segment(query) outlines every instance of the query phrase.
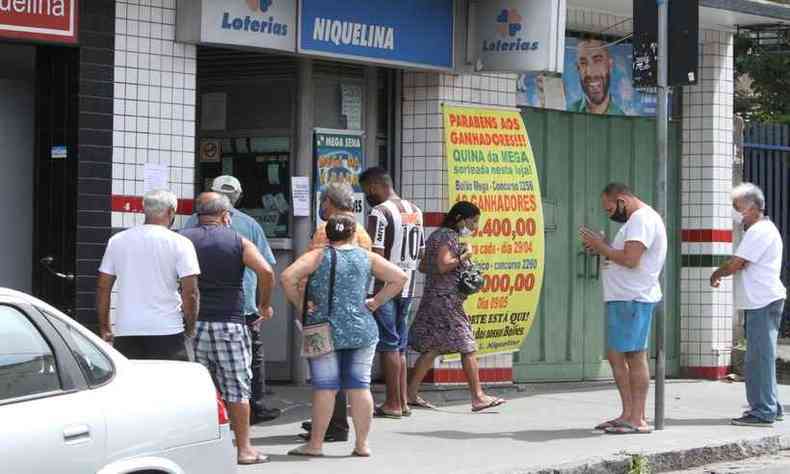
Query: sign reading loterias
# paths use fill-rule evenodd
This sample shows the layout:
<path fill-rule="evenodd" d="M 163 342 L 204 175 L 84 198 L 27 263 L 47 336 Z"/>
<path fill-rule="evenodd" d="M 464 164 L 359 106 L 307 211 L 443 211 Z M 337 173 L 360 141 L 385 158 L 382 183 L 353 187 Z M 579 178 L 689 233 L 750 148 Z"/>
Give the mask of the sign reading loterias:
<path fill-rule="evenodd" d="M 77 0 L 0 0 L 0 36 L 8 38 L 64 43 L 76 43 L 78 18 Z"/>

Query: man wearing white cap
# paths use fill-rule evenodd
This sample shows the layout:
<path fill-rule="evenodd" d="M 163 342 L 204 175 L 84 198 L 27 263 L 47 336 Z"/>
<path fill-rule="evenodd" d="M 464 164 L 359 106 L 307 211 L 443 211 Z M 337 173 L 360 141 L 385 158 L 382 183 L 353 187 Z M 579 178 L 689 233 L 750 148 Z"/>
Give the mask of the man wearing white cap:
<path fill-rule="evenodd" d="M 257 275 L 246 267 L 243 280 L 244 298 L 244 312 L 252 337 L 252 368 L 253 375 L 251 404 L 251 424 L 277 418 L 282 412 L 278 409 L 267 408 L 264 398 L 266 393 L 264 351 L 260 324 L 253 324 L 258 318 L 256 300 Z M 242 187 L 240 182 L 236 177 L 229 175 L 215 177 L 210 190 L 227 196 L 234 207 L 230 210 L 231 220 L 231 228 L 255 245 L 268 263 L 274 268 L 276 261 L 262 228 L 255 219 L 235 208 L 242 194 Z M 199 226 L 199 217 L 194 213 L 188 220 L 184 227 L 190 228 Z"/>

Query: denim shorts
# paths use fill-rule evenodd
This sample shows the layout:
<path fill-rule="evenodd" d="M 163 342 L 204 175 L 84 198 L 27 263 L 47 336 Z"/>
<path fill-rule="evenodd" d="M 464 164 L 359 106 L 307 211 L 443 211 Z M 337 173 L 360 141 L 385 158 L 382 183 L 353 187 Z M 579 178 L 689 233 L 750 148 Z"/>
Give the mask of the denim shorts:
<path fill-rule="evenodd" d="M 606 303 L 607 337 L 607 348 L 621 353 L 634 352 L 642 352 L 647 350 L 653 312 L 657 304 L 632 301 L 611 301 Z"/>
<path fill-rule="evenodd" d="M 310 368 L 312 386 L 314 390 L 333 390 L 366 389 L 370 387 L 372 365 L 375 354 L 375 345 L 361 348 L 337 350 L 319 357 L 308 359 Z"/>
<path fill-rule="evenodd" d="M 374 314 L 379 331 L 379 343 L 376 350 L 379 352 L 405 352 L 408 345 L 408 319 L 411 307 L 412 298 L 406 297 L 395 297 L 383 305 L 378 308 Z"/>

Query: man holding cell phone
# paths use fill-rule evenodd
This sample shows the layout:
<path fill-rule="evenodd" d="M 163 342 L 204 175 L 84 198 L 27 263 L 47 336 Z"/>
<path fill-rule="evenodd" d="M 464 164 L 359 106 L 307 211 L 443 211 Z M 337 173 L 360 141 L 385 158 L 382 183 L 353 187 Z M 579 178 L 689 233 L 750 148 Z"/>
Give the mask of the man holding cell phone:
<path fill-rule="evenodd" d="M 602 234 L 583 226 L 580 230 L 580 237 L 586 249 L 605 258 L 602 273 L 603 294 L 606 308 L 607 336 L 607 357 L 611 365 L 621 400 L 622 410 L 618 417 L 599 424 L 596 428 L 610 434 L 633 434 L 650 433 L 653 429 L 646 423 L 645 408 L 650 379 L 647 352 L 649 336 L 653 312 L 662 295 L 659 279 L 667 254 L 667 237 L 664 222 L 659 214 L 635 195 L 626 184 L 619 183 L 609 183 L 602 192 L 602 206 L 610 219 L 622 225 L 612 242 L 606 242 Z"/>

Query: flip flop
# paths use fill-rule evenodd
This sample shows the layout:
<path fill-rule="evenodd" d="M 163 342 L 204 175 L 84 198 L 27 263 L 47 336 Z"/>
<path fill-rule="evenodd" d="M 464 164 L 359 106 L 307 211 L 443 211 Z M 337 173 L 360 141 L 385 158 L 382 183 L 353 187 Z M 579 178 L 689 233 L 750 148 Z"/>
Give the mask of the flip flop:
<path fill-rule="evenodd" d="M 408 406 L 416 408 L 429 409 L 436 409 L 437 407 L 429 402 L 418 396 L 414 401 L 409 401 L 407 404 Z"/>
<path fill-rule="evenodd" d="M 315 457 L 317 458 L 324 457 L 324 453 L 317 454 L 313 454 L 306 451 L 304 446 L 300 446 L 289 451 L 287 454 L 291 456 Z"/>
<path fill-rule="evenodd" d="M 362 457 L 364 458 L 369 457 L 372 455 L 369 453 L 365 453 L 367 454 L 359 453 L 356 449 L 352 451 L 351 456 L 354 457 Z"/>
<path fill-rule="evenodd" d="M 402 417 L 411 417 L 412 415 L 412 411 L 408 409 L 406 410 L 402 410 Z"/>
<path fill-rule="evenodd" d="M 374 409 L 373 417 L 379 418 L 397 419 L 397 420 L 401 419 L 403 415 L 400 413 L 385 411 L 382 407 L 379 406 Z"/>
<path fill-rule="evenodd" d="M 645 428 L 641 427 L 636 427 L 631 424 L 627 422 L 621 422 L 620 426 L 611 427 L 604 429 L 604 432 L 608 434 L 622 435 L 627 434 L 650 434 L 653 430 L 649 426 Z"/>
<path fill-rule="evenodd" d="M 258 453 L 256 457 L 252 459 L 245 460 L 237 459 L 237 464 L 242 465 L 251 465 L 267 463 L 270 461 L 270 457 Z"/>
<path fill-rule="evenodd" d="M 476 407 L 472 406 L 472 412 L 479 412 L 488 409 L 496 407 L 506 403 L 506 400 L 505 400 L 501 398 L 495 398 L 497 399 L 492 399 L 488 404 L 481 406 Z"/>
<path fill-rule="evenodd" d="M 594 430 L 603 431 L 607 429 L 607 428 L 611 428 L 615 427 L 622 426 L 623 422 L 622 420 L 616 419 L 612 419 L 599 424 L 595 426 Z"/>

